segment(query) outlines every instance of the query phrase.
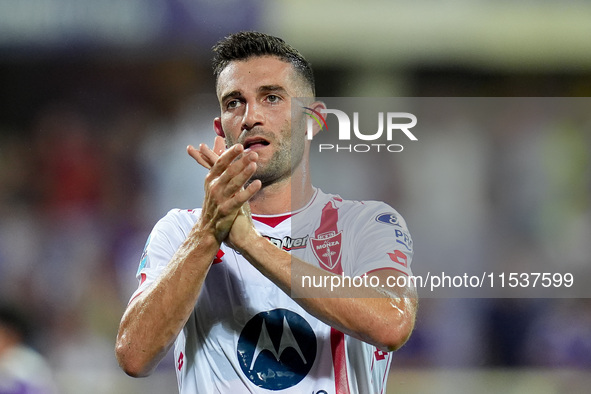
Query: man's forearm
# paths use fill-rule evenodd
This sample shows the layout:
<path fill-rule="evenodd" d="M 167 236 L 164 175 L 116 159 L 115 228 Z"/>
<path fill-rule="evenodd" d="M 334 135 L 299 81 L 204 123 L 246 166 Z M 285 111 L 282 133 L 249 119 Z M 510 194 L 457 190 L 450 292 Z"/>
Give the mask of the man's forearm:
<path fill-rule="evenodd" d="M 121 367 L 131 376 L 148 376 L 166 354 L 186 322 L 193 309 L 212 261 L 220 246 L 214 236 L 207 234 L 196 226 L 174 255 L 162 274 L 153 284 L 130 303 L 122 319 L 117 337 L 116 354 Z"/>
<path fill-rule="evenodd" d="M 417 304 L 416 294 L 414 288 L 391 288 L 386 291 L 382 288 L 362 287 L 339 287 L 333 290 L 327 287 L 313 288 L 304 288 L 294 285 L 301 282 L 302 276 L 330 276 L 334 274 L 300 260 L 273 245 L 263 237 L 258 236 L 256 240 L 252 239 L 241 247 L 239 251 L 248 261 L 310 313 L 325 323 L 347 334 L 374 345 L 383 350 L 394 350 L 403 345 L 410 335 L 414 326 Z M 385 270 L 375 276 L 385 275 L 395 270 Z"/>

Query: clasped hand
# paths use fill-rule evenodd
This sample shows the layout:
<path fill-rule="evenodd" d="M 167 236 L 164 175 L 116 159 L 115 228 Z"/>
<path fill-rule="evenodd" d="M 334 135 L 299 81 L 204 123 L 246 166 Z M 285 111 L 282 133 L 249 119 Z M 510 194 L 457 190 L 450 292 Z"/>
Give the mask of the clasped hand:
<path fill-rule="evenodd" d="M 255 231 L 250 215 L 248 200 L 260 190 L 262 184 L 258 179 L 248 183 L 257 168 L 258 153 L 252 151 L 244 152 L 244 146 L 237 144 L 226 150 L 224 139 L 218 136 L 215 140 L 213 150 L 204 144 L 200 144 L 198 150 L 192 146 L 187 147 L 187 153 L 201 165 L 210 170 L 205 179 L 205 196 L 202 208 L 201 221 L 202 228 L 212 233 L 220 244 L 225 242 L 235 249 L 240 249 L 240 243 L 244 243 L 249 232 Z"/>

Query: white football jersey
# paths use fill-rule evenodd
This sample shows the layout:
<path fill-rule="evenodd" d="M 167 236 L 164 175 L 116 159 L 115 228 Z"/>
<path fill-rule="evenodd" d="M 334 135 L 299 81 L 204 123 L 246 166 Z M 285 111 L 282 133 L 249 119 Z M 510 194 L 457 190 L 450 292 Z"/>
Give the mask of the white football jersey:
<path fill-rule="evenodd" d="M 174 356 L 180 394 L 208 393 L 245 393 L 264 392 L 333 394 L 356 393 L 383 393 L 392 355 L 340 332 L 312 316 L 231 248 L 223 244 L 213 262 L 191 316 L 175 342 Z M 349 201 L 316 190 L 314 197 L 307 206 L 294 213 L 275 216 L 253 216 L 255 228 L 274 244 L 307 262 L 331 272 L 353 277 L 384 268 L 393 268 L 407 275 L 412 275 L 410 267 L 413 251 L 411 239 L 404 221 L 397 212 L 385 203 L 370 201 Z M 148 287 L 160 274 L 198 219 L 201 210 L 172 210 L 156 224 L 147 242 L 137 275 L 140 285 L 132 298 Z"/>

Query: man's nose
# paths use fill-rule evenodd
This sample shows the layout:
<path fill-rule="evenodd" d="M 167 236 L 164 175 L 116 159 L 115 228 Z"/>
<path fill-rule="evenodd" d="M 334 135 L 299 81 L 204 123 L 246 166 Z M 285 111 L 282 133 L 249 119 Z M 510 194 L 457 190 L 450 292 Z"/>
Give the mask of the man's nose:
<path fill-rule="evenodd" d="M 242 130 L 249 130 L 257 126 L 263 125 L 264 121 L 264 117 L 262 112 L 258 105 L 254 103 L 248 103 L 246 107 L 243 117 L 242 124 Z"/>

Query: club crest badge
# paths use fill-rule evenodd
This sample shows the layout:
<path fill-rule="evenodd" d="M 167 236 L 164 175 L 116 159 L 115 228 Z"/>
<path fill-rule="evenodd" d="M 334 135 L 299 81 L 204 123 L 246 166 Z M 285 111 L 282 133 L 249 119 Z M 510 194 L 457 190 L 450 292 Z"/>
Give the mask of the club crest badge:
<path fill-rule="evenodd" d="M 324 268 L 332 272 L 339 264 L 341 258 L 342 232 L 328 231 L 330 232 L 323 233 L 314 238 L 310 238 L 312 249 L 316 257 Z"/>

